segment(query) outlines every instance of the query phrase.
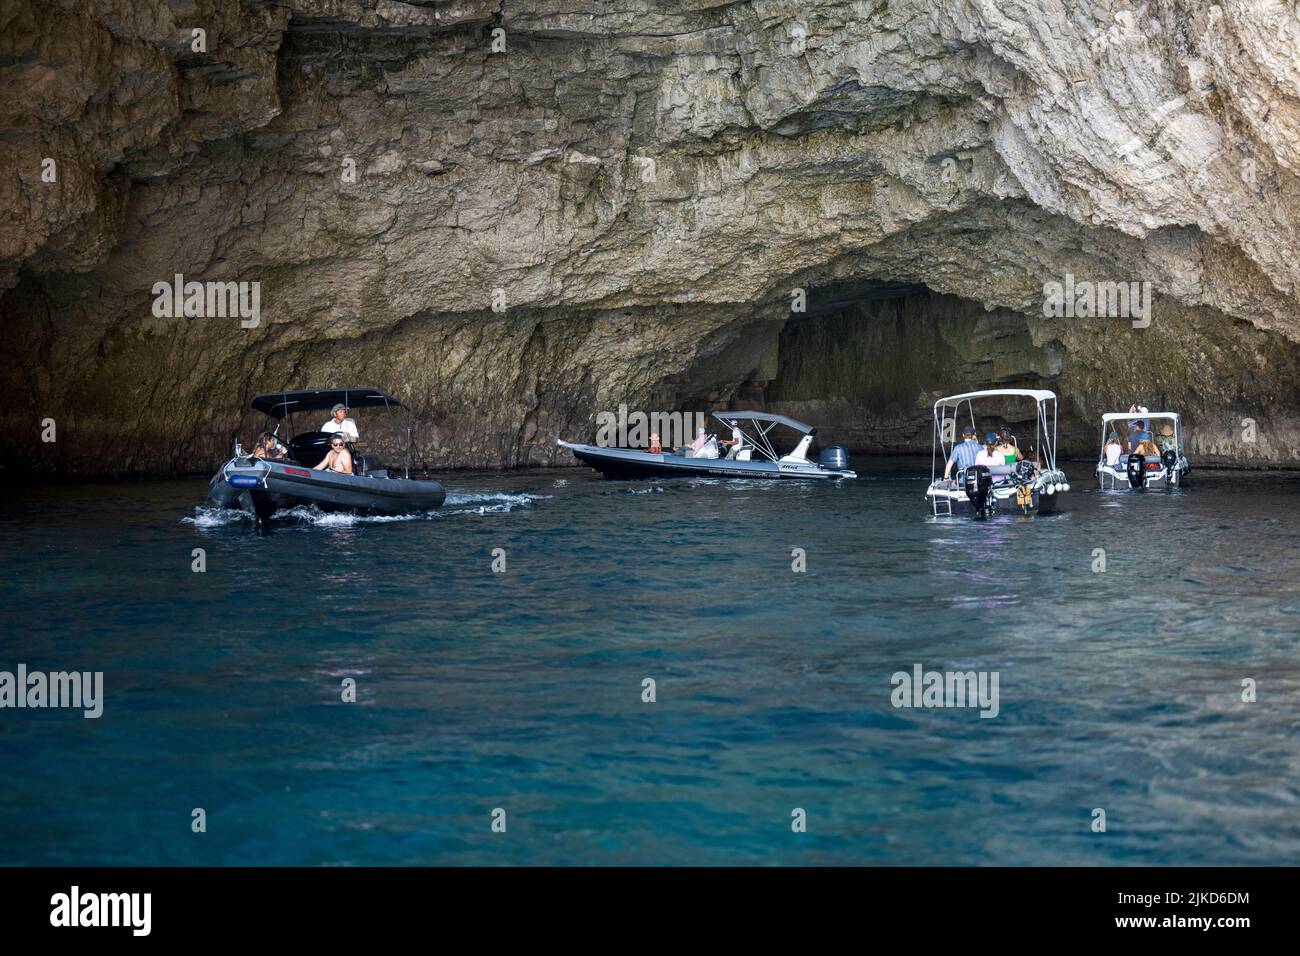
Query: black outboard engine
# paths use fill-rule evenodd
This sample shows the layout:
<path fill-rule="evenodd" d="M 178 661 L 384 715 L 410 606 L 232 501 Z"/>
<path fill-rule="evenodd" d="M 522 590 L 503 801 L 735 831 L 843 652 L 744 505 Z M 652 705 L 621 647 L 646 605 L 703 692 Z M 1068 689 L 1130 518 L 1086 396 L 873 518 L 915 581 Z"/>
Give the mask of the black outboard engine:
<path fill-rule="evenodd" d="M 1129 483 L 1132 488 L 1140 489 L 1144 488 L 1146 479 L 1145 458 L 1140 454 L 1132 453 L 1127 457 L 1126 470 Z"/>
<path fill-rule="evenodd" d="M 1171 479 L 1178 460 L 1178 453 L 1171 448 L 1164 451 L 1161 456 L 1162 462 Z"/>
<path fill-rule="evenodd" d="M 995 503 L 991 494 L 993 482 L 989 468 L 983 465 L 973 465 L 965 469 L 963 482 L 965 492 L 974 512 L 978 516 L 986 516 L 992 512 Z"/>
<path fill-rule="evenodd" d="M 848 466 L 848 455 L 846 447 L 837 443 L 821 449 L 818 456 L 818 463 L 823 467 L 829 470 L 846 470 Z"/>

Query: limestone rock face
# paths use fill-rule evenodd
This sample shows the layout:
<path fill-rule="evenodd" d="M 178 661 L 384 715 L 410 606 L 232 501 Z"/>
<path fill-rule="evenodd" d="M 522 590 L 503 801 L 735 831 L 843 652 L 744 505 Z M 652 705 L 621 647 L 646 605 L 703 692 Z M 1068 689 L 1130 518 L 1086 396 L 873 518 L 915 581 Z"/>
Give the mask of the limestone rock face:
<path fill-rule="evenodd" d="M 222 459 L 232 432 L 259 426 L 243 409 L 250 393 L 286 387 L 377 385 L 409 399 L 417 415 L 417 453 L 436 467 L 568 463 L 553 437 L 590 437 L 600 409 L 699 410 L 740 401 L 789 411 L 862 450 L 929 451 L 929 404 L 937 394 L 1002 384 L 1048 385 L 1061 393 L 1066 451 L 1089 453 L 1099 413 L 1136 402 L 1185 412 L 1192 455 L 1199 461 L 1279 466 L 1300 462 L 1300 18 L 1293 0 L 760 0 L 528 0 L 513 4 L 472 0 L 0 0 L 0 311 L 4 327 L 2 427 L 24 466 L 75 473 L 174 473 L 206 470 Z M 189 283 L 257 283 L 257 316 L 160 314 L 158 286 Z M 1137 285 L 1128 316 L 1048 315 L 1052 288 L 1073 288 L 1086 302 Z M 42 421 L 53 418 L 58 441 L 41 442 Z"/>

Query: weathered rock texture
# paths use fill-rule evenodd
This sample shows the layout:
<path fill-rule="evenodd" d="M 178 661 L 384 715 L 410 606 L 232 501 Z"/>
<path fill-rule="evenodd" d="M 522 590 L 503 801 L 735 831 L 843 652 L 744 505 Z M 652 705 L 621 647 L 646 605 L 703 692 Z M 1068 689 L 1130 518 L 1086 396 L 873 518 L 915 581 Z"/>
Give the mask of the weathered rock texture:
<path fill-rule="evenodd" d="M 0 0 L 0 294 L 4 339 L 2 427 L 21 463 L 76 472 L 182 472 L 212 467 L 235 429 L 256 426 L 239 408 L 255 390 L 370 383 L 408 396 L 423 421 L 417 445 L 430 464 L 488 466 L 558 461 L 553 435 L 592 435 L 594 412 L 626 403 L 649 411 L 748 400 L 806 415 L 860 449 L 929 450 L 928 403 L 940 392 L 1000 384 L 1045 384 L 1061 392 L 1070 450 L 1086 452 L 1098 413 L 1136 401 L 1184 410 L 1196 459 L 1262 465 L 1300 462 L 1300 235 L 1300 19 L 1291 0 L 754 0 L 536 0 L 532 2 L 345 0 Z M 1118 318 L 1043 318 L 1044 283 L 1077 280 L 1151 282 L 1155 303 L 1148 329 Z M 189 280 L 259 281 L 262 320 L 155 317 L 151 287 L 179 273 Z M 44 418 L 56 420 L 58 441 L 39 440 Z M 808 312 L 791 311 L 797 289 L 807 290 Z"/>

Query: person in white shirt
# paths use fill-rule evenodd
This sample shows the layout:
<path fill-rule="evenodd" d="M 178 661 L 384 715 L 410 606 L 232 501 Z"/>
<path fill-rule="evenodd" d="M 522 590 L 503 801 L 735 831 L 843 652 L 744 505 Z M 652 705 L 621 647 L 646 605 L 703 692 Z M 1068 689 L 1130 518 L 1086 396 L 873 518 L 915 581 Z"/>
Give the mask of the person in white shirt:
<path fill-rule="evenodd" d="M 996 451 L 999 437 L 994 431 L 986 434 L 984 447 L 977 454 L 974 462 L 975 466 L 985 466 L 991 468 L 995 466 L 1003 466 L 1005 462 L 1005 455 Z M 994 475 L 992 479 L 994 484 L 999 484 L 1005 481 L 1007 477 L 1000 475 Z"/>
<path fill-rule="evenodd" d="M 995 453 L 998 437 L 994 432 L 989 432 L 986 436 L 984 446 L 980 449 L 975 458 L 974 465 L 990 467 L 1005 464 L 1004 456 Z"/>
<path fill-rule="evenodd" d="M 1105 445 L 1105 457 L 1107 466 L 1114 468 L 1118 463 L 1123 451 L 1122 446 L 1117 435 L 1112 431 Z"/>
<path fill-rule="evenodd" d="M 736 455 L 744 446 L 744 437 L 743 433 L 740 429 L 736 420 L 732 420 L 727 423 L 731 426 L 731 440 L 722 440 L 717 443 L 721 446 L 728 446 L 727 459 L 734 459 Z"/>
<path fill-rule="evenodd" d="M 320 431 L 328 433 L 342 432 L 352 441 L 359 439 L 359 433 L 356 424 L 348 415 L 349 409 L 341 403 L 334 405 L 331 411 L 332 416 L 326 423 L 322 425 Z"/>

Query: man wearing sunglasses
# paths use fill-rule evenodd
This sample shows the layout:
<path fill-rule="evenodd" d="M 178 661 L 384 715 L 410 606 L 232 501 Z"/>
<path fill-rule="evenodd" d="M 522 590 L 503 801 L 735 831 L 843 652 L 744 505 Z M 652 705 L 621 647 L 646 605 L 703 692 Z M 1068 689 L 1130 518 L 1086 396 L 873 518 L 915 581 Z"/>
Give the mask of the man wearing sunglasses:
<path fill-rule="evenodd" d="M 325 470 L 342 474 L 353 474 L 353 462 L 351 454 L 347 449 L 344 433 L 338 432 L 331 437 L 329 450 L 324 459 L 313 470 Z"/>

